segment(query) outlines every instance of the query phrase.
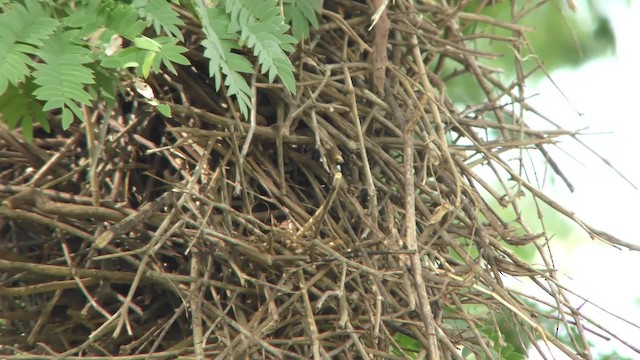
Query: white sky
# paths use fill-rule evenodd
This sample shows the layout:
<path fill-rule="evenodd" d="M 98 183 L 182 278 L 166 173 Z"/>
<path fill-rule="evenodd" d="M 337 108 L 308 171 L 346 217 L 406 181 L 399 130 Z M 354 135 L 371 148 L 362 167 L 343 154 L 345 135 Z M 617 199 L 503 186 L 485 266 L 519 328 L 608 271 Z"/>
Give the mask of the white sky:
<path fill-rule="evenodd" d="M 599 1 L 607 7 L 617 41 L 617 56 L 589 62 L 580 68 L 555 72 L 551 76 L 573 104 L 584 116 L 579 117 L 548 81 L 529 91 L 541 94 L 530 102 L 567 129 L 589 128 L 588 132 L 612 132 L 608 134 L 591 135 L 581 138 L 616 167 L 632 182 L 640 188 L 640 116 L 635 108 L 640 102 L 640 40 L 640 3 L 636 1 Z M 640 191 L 634 189 L 599 160 L 568 139 L 561 147 L 578 159 L 573 159 L 557 151 L 553 153 L 576 188 L 572 194 L 563 188 L 545 190 L 566 207 L 576 212 L 583 221 L 622 239 L 640 245 Z M 558 242 L 554 246 L 556 265 L 566 276 L 561 279 L 572 289 L 628 320 L 640 325 L 640 253 L 618 250 L 589 239 L 584 232 L 576 231 L 574 236 L 580 240 L 578 246 Z M 589 305 L 585 305 L 580 310 L 595 318 L 636 347 L 640 347 L 640 329 L 618 321 Z M 614 340 L 606 342 L 593 335 L 588 339 L 596 344 L 596 352 L 607 353 L 612 350 L 633 359 L 640 359 L 640 355 Z M 555 359 L 566 359 L 562 354 Z"/>

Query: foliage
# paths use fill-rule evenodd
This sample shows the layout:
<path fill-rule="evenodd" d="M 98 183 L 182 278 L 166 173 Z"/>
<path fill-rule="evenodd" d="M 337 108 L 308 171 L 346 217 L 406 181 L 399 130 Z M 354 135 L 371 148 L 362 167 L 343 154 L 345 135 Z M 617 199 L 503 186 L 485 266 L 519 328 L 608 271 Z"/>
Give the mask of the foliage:
<path fill-rule="evenodd" d="M 599 357 L 599 360 L 632 360 L 631 358 L 627 357 L 620 356 L 617 352 L 614 351 L 607 354 L 604 354 Z"/>
<path fill-rule="evenodd" d="M 487 2 L 473 1 L 464 10 L 469 13 L 478 13 L 505 23 L 517 22 L 513 18 L 523 17 L 518 23 L 525 29 L 526 42 L 521 43 L 518 56 L 522 59 L 523 73 L 530 73 L 533 78 L 540 78 L 544 73 L 531 70 L 543 65 L 547 73 L 562 67 L 575 67 L 592 59 L 614 51 L 615 42 L 613 32 L 606 16 L 597 6 L 589 6 L 581 7 L 578 13 L 571 12 L 563 1 L 552 1 L 550 6 L 538 6 L 530 2 L 516 1 Z M 516 51 L 504 42 L 495 39 L 513 37 L 516 32 L 481 22 L 469 21 L 463 28 L 465 35 L 480 33 L 487 33 L 486 37 L 474 38 L 474 47 L 490 55 L 480 61 L 488 66 L 504 71 L 504 79 L 514 79 L 516 72 L 516 64 L 521 60 L 516 58 Z M 448 88 L 452 89 L 451 93 L 457 96 L 453 99 L 467 104 L 478 101 L 482 98 L 481 92 L 469 85 L 473 80 L 468 73 L 447 82 Z M 444 75 L 455 71 L 457 65 L 450 63 L 442 67 Z"/>
<path fill-rule="evenodd" d="M 309 25 L 316 27 L 319 25 L 315 14 L 321 10 L 321 4 L 319 1 L 309 0 L 283 0 L 283 11 L 287 23 L 291 23 L 292 31 L 293 36 L 297 39 L 305 38 L 309 36 Z"/>
<path fill-rule="evenodd" d="M 477 330 L 488 338 L 493 345 L 490 349 L 492 356 L 484 355 L 480 357 L 474 355 L 474 358 L 469 356 L 474 353 L 470 349 L 466 347 L 462 350 L 462 354 L 465 358 L 470 359 L 476 358 L 477 359 L 488 359 L 492 358 L 508 360 L 523 360 L 527 357 L 517 350 L 513 345 L 518 343 L 514 338 L 512 342 L 502 339 L 503 335 L 502 331 L 496 327 L 494 323 L 490 323 Z M 506 322 L 501 324 L 503 326 L 509 323 Z M 476 353 L 482 353 L 480 350 Z"/>
<path fill-rule="evenodd" d="M 407 336 L 401 333 L 398 333 L 395 338 L 396 343 L 401 347 L 392 349 L 392 354 L 400 356 L 403 355 L 410 359 L 416 359 L 419 353 L 422 349 L 422 344 L 414 338 Z"/>
<path fill-rule="evenodd" d="M 124 75 L 146 78 L 167 70 L 175 76 L 178 65 L 190 65 L 181 29 L 185 22 L 178 11 L 179 1 L 151 0 L 136 0 L 130 3 L 116 0 L 64 2 L 26 0 L 21 2 L 3 2 L 0 7 L 0 113 L 11 129 L 21 125 L 26 138 L 31 139 L 34 120 L 41 124 L 43 129 L 49 131 L 48 113 L 60 116 L 63 129 L 67 129 L 75 118 L 83 120 L 82 106 L 89 106 L 100 99 L 113 101 L 115 97 L 113 86 Z M 192 11 L 202 25 L 204 54 L 209 59 L 209 71 L 218 92 L 223 82 L 229 95 L 235 97 L 242 115 L 246 118 L 251 108 L 252 89 L 244 75 L 254 73 L 253 58 L 243 52 L 244 48 L 251 49 L 263 73 L 271 83 L 278 77 L 292 94 L 296 89 L 293 67 L 287 56 L 300 39 L 309 35 L 309 26 L 317 26 L 316 12 L 320 10 L 320 0 L 290 0 L 285 3 L 283 15 L 277 0 L 229 0 L 213 5 L 203 0 L 195 0 L 181 11 Z"/>
<path fill-rule="evenodd" d="M 507 316 L 500 313 L 494 313 L 495 319 L 487 320 L 483 325 L 475 325 L 476 331 L 484 336 L 488 344 L 492 344 L 490 350 L 493 358 L 497 359 L 520 360 L 525 359 L 526 348 L 515 348 L 519 342 L 517 335 Z M 402 355 L 412 359 L 418 358 L 418 354 L 423 348 L 422 344 L 414 338 L 400 333 L 395 338 L 396 343 L 400 346 L 400 349 L 394 348 L 392 353 L 396 355 Z M 482 353 L 482 350 L 463 347 L 460 353 L 466 359 L 490 359 L 487 355 Z M 461 320 L 448 320 L 448 325 L 461 333 L 466 331 L 470 331 L 468 323 Z M 479 314 L 486 314 L 488 311 L 486 307 L 479 307 L 468 307 L 463 311 Z M 447 313 L 455 313 L 455 311 L 449 308 L 444 308 Z"/>
<path fill-rule="evenodd" d="M 23 134 L 28 141 L 32 141 L 33 127 L 33 120 L 37 121 L 45 131 L 50 132 L 49 123 L 41 103 L 31 96 L 26 96 L 24 92 L 31 94 L 36 88 L 33 82 L 28 82 L 19 88 L 13 86 L 9 86 L 0 98 L 0 107 L 3 113 L 3 120 L 8 124 L 9 128 L 14 128 L 21 124 L 23 128 Z"/>
<path fill-rule="evenodd" d="M 39 100 L 45 101 L 42 111 L 57 109 L 62 109 L 62 120 L 63 128 L 68 128 L 73 120 L 73 115 L 82 118 L 82 112 L 77 103 L 90 106 L 92 98 L 90 94 L 83 90 L 83 86 L 94 83 L 92 71 L 84 65 L 91 62 L 88 49 L 75 44 L 78 32 L 77 30 L 55 33 L 40 49 L 39 55 L 43 62 L 34 64 L 35 71 L 33 73 L 34 83 L 41 86 L 32 93 Z"/>

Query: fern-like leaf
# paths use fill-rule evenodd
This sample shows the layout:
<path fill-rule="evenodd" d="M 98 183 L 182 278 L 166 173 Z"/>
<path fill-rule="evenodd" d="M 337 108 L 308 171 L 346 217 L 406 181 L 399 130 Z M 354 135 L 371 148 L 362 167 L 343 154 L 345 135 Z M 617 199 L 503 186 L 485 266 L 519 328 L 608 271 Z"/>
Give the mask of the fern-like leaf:
<path fill-rule="evenodd" d="M 102 99 L 109 107 L 116 107 L 116 102 L 117 90 L 121 89 L 121 84 L 118 78 L 114 77 L 110 71 L 99 66 L 97 62 L 91 65 L 94 72 L 95 80 L 95 85 L 89 88 L 88 91 L 91 95 L 93 99 Z"/>
<path fill-rule="evenodd" d="M 64 24 L 69 27 L 80 29 L 79 37 L 87 37 L 92 36 L 95 32 L 101 28 L 105 28 L 109 29 L 111 33 L 115 33 L 125 38 L 132 39 L 140 35 L 147 26 L 145 22 L 140 20 L 140 15 L 134 7 L 128 4 L 116 3 L 109 1 L 102 3 L 98 1 L 89 1 L 84 6 L 70 7 L 65 8 L 69 16 L 63 18 Z"/>
<path fill-rule="evenodd" d="M 287 23 L 291 24 L 292 35 L 299 40 L 309 37 L 309 24 L 314 28 L 318 27 L 317 13 L 321 12 L 322 6 L 321 0 L 283 0 L 283 12 Z"/>
<path fill-rule="evenodd" d="M 185 25 L 179 17 L 177 13 L 173 10 L 169 2 L 165 0 L 136 0 L 132 3 L 138 10 L 140 14 L 152 23 L 156 33 L 159 34 L 161 29 L 167 33 L 183 41 L 183 36 L 179 28 L 179 26 Z"/>
<path fill-rule="evenodd" d="M 236 97 L 241 112 L 245 118 L 248 117 L 249 110 L 251 107 L 251 89 L 246 80 L 240 73 L 252 73 L 253 69 L 251 63 L 245 58 L 232 52 L 233 49 L 238 47 L 237 38 L 237 34 L 227 31 L 231 20 L 229 16 L 225 11 L 218 8 L 207 8 L 202 1 L 199 1 L 196 9 L 201 21 L 206 38 L 201 42 L 205 48 L 204 55 L 210 60 L 209 69 L 210 74 L 214 79 L 216 90 L 220 90 L 224 73 L 224 84 L 227 86 L 228 94 Z"/>
<path fill-rule="evenodd" d="M 62 109 L 63 129 L 68 128 L 73 120 L 73 115 L 83 119 L 81 109 L 76 102 L 90 106 L 92 99 L 91 95 L 83 89 L 85 85 L 94 83 L 93 72 L 83 64 L 91 63 L 90 50 L 74 43 L 77 39 L 78 30 L 64 32 L 58 33 L 50 38 L 40 50 L 39 56 L 44 62 L 34 65 L 34 83 L 41 86 L 32 93 L 38 99 L 46 102 L 42 111 L 49 111 L 53 109 Z"/>
<path fill-rule="evenodd" d="M 126 38 L 132 39 L 141 34 L 146 27 L 145 23 L 139 19 L 139 15 L 136 10 L 132 6 L 125 4 L 119 4 L 110 11 L 106 26 L 117 33 Z"/>
<path fill-rule="evenodd" d="M 62 23 L 69 28 L 75 28 L 79 29 L 79 36 L 84 37 L 89 36 L 101 27 L 107 20 L 108 12 L 104 11 L 106 6 L 97 1 L 89 2 L 83 6 L 66 6 L 65 9 L 67 16 L 62 19 Z"/>
<path fill-rule="evenodd" d="M 29 72 L 29 68 L 34 63 L 28 55 L 37 53 L 37 48 L 52 34 L 59 23 L 54 19 L 50 18 L 44 9 L 35 1 L 25 1 L 24 6 L 16 2 L 3 6 L 0 18 L 0 94 L 4 93 L 9 83 L 15 86 L 24 81 Z"/>
<path fill-rule="evenodd" d="M 231 22 L 228 28 L 228 32 L 235 32 L 240 31 L 240 43 L 244 43 L 252 49 L 260 64 L 262 73 L 268 73 L 270 83 L 274 80 L 277 74 L 291 93 L 295 94 L 296 90 L 293 72 L 293 66 L 284 51 L 290 52 L 294 50 L 293 44 L 297 42 L 295 38 L 287 34 L 289 26 L 285 24 L 284 17 L 280 16 L 280 12 L 277 0 L 226 0 L 225 8 L 231 17 Z"/>
<path fill-rule="evenodd" d="M 175 69 L 173 63 L 184 65 L 190 65 L 189 60 L 181 54 L 184 53 L 188 50 L 182 46 L 176 45 L 177 39 L 169 37 L 160 37 L 155 39 L 161 46 L 154 58 L 152 67 L 156 73 L 160 71 L 161 64 L 164 64 L 172 73 L 177 74 Z"/>

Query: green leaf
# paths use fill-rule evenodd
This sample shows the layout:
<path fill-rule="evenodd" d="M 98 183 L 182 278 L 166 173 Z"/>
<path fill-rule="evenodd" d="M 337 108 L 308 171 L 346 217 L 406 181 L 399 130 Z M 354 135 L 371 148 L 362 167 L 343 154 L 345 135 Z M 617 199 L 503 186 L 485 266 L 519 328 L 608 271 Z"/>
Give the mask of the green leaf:
<path fill-rule="evenodd" d="M 291 64 L 288 58 L 275 58 L 273 61 L 274 67 L 277 71 L 280 76 L 280 78 L 287 88 L 292 94 L 296 94 L 296 80 L 291 68 Z"/>
<path fill-rule="evenodd" d="M 169 3 L 165 0 L 134 0 L 133 4 L 138 10 L 141 16 L 144 17 L 153 24 L 154 29 L 157 34 L 160 35 L 162 30 L 176 38 L 183 40 L 183 36 L 179 28 L 179 27 L 184 25 L 183 21 L 179 18 L 179 14 L 174 11 Z"/>
<path fill-rule="evenodd" d="M 302 20 L 300 16 L 297 16 L 292 18 L 290 24 L 291 22 L 292 33 L 295 38 L 299 40 L 301 40 L 304 38 L 308 38 L 310 34 L 310 32 L 308 24 L 306 21 Z"/>
<path fill-rule="evenodd" d="M 10 129 L 21 127 L 23 135 L 27 141 L 33 140 L 33 121 L 38 121 L 44 130 L 50 132 L 50 126 L 46 112 L 43 111 L 42 106 L 31 94 L 35 86 L 32 82 L 27 82 L 17 87 L 10 85 L 0 97 L 0 111 L 2 114 L 2 120 L 5 121 Z"/>
<path fill-rule="evenodd" d="M 205 49 L 203 55 L 210 59 L 209 68 L 209 74 L 214 80 L 214 84 L 216 91 L 219 90 L 222 82 L 221 66 L 224 59 L 221 55 L 221 52 L 216 51 L 217 46 L 217 42 L 211 39 L 207 38 L 202 41 L 202 45 L 203 45 Z"/>
<path fill-rule="evenodd" d="M 159 72 L 162 64 L 170 70 L 173 74 L 177 74 L 175 69 L 173 63 L 184 65 L 190 65 L 189 60 L 181 54 L 187 51 L 187 49 L 181 46 L 176 45 L 177 39 L 168 37 L 160 37 L 154 40 L 161 46 L 153 62 L 153 68 L 155 72 Z"/>
<path fill-rule="evenodd" d="M 166 104 L 158 104 L 156 107 L 159 112 L 163 115 L 168 118 L 171 118 L 171 111 L 170 107 Z"/>
<path fill-rule="evenodd" d="M 16 86 L 21 82 L 25 81 L 26 76 L 29 75 L 29 69 L 33 64 L 33 60 L 26 54 L 36 54 L 38 49 L 59 25 L 58 21 L 50 17 L 36 1 L 25 1 L 25 5 L 15 2 L 3 7 L 0 16 L 0 95 L 4 92 L 9 84 Z"/>
<path fill-rule="evenodd" d="M 26 120 L 22 122 L 22 129 L 23 135 L 26 141 L 28 142 L 32 142 L 33 140 L 33 122 L 30 120 Z"/>
<path fill-rule="evenodd" d="M 26 75 L 29 73 L 29 66 L 33 66 L 33 61 L 26 55 L 18 50 L 19 47 L 24 47 L 24 45 L 13 47 L 13 51 L 6 51 L 2 45 L 0 45 L 0 57 L 4 56 L 4 58 L 0 60 L 0 93 L 4 92 L 9 84 L 16 85 L 25 80 Z"/>
<path fill-rule="evenodd" d="M 64 107 L 62 109 L 62 128 L 65 130 L 69 128 L 74 119 L 73 114 L 68 108 Z"/>
<path fill-rule="evenodd" d="M 224 83 L 228 88 L 228 94 L 236 97 L 241 112 L 244 117 L 248 117 L 249 111 L 251 107 L 251 89 L 246 81 L 240 72 L 253 73 L 252 65 L 247 61 L 240 60 L 240 55 L 234 54 L 231 50 L 239 47 L 237 40 L 237 34 L 228 31 L 231 20 L 228 14 L 224 11 L 218 8 L 208 8 L 203 1 L 197 1 L 197 6 L 196 11 L 201 21 L 206 38 L 201 42 L 205 49 L 204 54 L 210 60 L 209 65 L 210 76 L 213 77 L 216 90 L 219 90 L 224 78 Z"/>
<path fill-rule="evenodd" d="M 140 15 L 137 10 L 131 5 L 119 2 L 107 1 L 103 2 L 97 1 L 88 1 L 79 6 L 66 6 L 66 12 L 70 15 L 62 19 L 63 23 L 67 26 L 74 28 L 80 28 L 79 37 L 89 37 L 95 32 L 102 28 L 106 28 L 128 39 L 133 39 L 141 34 L 146 27 L 146 23 L 140 20 Z"/>
<path fill-rule="evenodd" d="M 392 349 L 392 353 L 400 356 L 407 355 L 411 359 L 416 359 L 418 354 L 422 349 L 422 344 L 417 340 L 413 338 L 400 333 L 395 336 L 394 339 L 401 349 L 395 348 Z"/>
<path fill-rule="evenodd" d="M 182 54 L 188 50 L 184 47 L 176 45 L 177 39 L 168 37 L 160 37 L 155 39 L 151 39 L 144 37 L 139 37 L 135 43 L 136 47 L 129 47 L 111 56 L 104 54 L 100 57 L 102 66 L 109 68 L 136 67 L 138 73 L 144 77 L 147 78 L 151 71 L 160 72 L 163 64 L 172 73 L 177 74 L 176 70 L 173 64 L 190 65 L 189 60 Z"/>
<path fill-rule="evenodd" d="M 248 0 L 226 0 L 225 5 L 226 11 L 230 16 L 231 20 L 228 27 L 228 32 L 240 30 L 240 42 L 253 49 L 253 53 L 258 57 L 258 61 L 261 66 L 261 73 L 269 73 L 269 81 L 273 82 L 276 76 L 280 77 L 287 88 L 294 95 L 296 90 L 293 72 L 293 66 L 284 51 L 294 51 L 293 45 L 297 40 L 286 33 L 290 27 L 285 23 L 285 18 L 280 13 L 278 2 L 274 0 L 265 0 L 261 2 Z"/>
<path fill-rule="evenodd" d="M 101 57 L 101 66 L 108 68 L 116 68 L 137 67 L 141 65 L 144 61 L 147 51 L 143 50 L 133 47 L 129 47 L 119 52 L 112 56 L 105 55 Z"/>
<path fill-rule="evenodd" d="M 140 35 L 146 27 L 146 23 L 139 19 L 139 14 L 133 6 L 125 4 L 119 4 L 112 9 L 109 13 L 108 20 L 105 22 L 105 26 L 126 38 L 133 39 Z"/>
<path fill-rule="evenodd" d="M 63 24 L 68 27 L 80 29 L 79 36 L 84 37 L 89 36 L 101 27 L 107 20 L 108 12 L 102 11 L 105 7 L 98 1 L 92 1 L 80 6 L 66 6 L 65 9 L 68 15 L 62 19 Z"/>
<path fill-rule="evenodd" d="M 237 72 L 230 69 L 228 65 L 224 64 L 222 67 L 222 72 L 226 75 L 225 84 L 228 88 L 228 95 L 235 95 L 238 100 L 239 107 L 241 112 L 245 117 L 249 115 L 249 110 L 251 107 L 251 96 L 252 92 L 245 79 Z"/>
<path fill-rule="evenodd" d="M 516 58 L 522 60 L 523 69 L 532 69 L 540 60 L 544 65 L 547 73 L 559 68 L 587 63 L 592 58 L 610 53 L 614 48 L 616 43 L 606 16 L 601 11 L 600 6 L 588 6 L 589 10 L 580 12 L 579 16 L 567 14 L 555 6 L 533 6 L 531 12 L 520 21 L 518 25 L 530 27 L 534 30 L 527 33 L 527 43 L 534 49 L 535 55 L 527 49 L 523 49 L 516 55 L 512 46 L 502 41 L 492 40 L 494 36 L 511 36 L 511 30 L 500 28 L 488 23 L 476 22 L 467 24 L 466 35 L 484 33 L 493 35 L 489 37 L 481 37 L 473 40 L 473 47 L 491 53 L 501 54 L 494 59 L 478 59 L 482 64 L 494 69 L 502 69 L 504 78 L 516 76 Z M 465 73 L 465 75 L 453 77 L 447 81 L 448 93 L 456 103 L 473 104 L 486 98 L 474 75 Z M 495 1 L 492 6 L 483 6 L 482 14 L 498 21 L 512 21 L 512 3 Z M 454 62 L 443 62 L 444 66 L 440 73 L 447 74 L 458 70 L 458 64 Z M 464 12 L 475 13 L 482 2 L 472 0 Z M 531 74 L 532 81 L 544 76 L 545 72 L 536 71 Z M 430 66 L 433 71 L 439 62 L 432 62 Z"/>
<path fill-rule="evenodd" d="M 314 28 L 318 28 L 318 23 L 317 14 L 322 10 L 322 5 L 320 0 L 283 0 L 283 12 L 287 23 L 291 24 L 293 37 L 298 40 L 309 37 L 309 24 Z"/>
<path fill-rule="evenodd" d="M 201 42 L 205 48 L 204 55 L 210 59 L 209 73 L 214 79 L 216 90 L 219 90 L 222 81 L 221 68 L 222 64 L 231 53 L 231 48 L 238 47 L 237 42 L 238 37 L 236 33 L 227 32 L 227 28 L 230 22 L 229 16 L 222 9 L 216 8 L 202 8 L 198 8 L 206 38 Z"/>
<path fill-rule="evenodd" d="M 0 36 L 5 37 L 12 38 L 20 42 L 37 46 L 41 46 L 44 42 L 54 31 L 59 24 L 57 20 L 53 19 L 36 1 L 25 1 L 26 8 L 18 3 L 13 3 L 2 15 L 2 21 L 0 27 L 3 31 Z"/>
<path fill-rule="evenodd" d="M 244 57 L 238 54 L 234 53 L 228 53 L 227 56 L 227 63 L 230 68 L 234 69 L 239 72 L 246 73 L 253 73 L 253 68 L 251 63 Z"/>
<path fill-rule="evenodd" d="M 133 40 L 134 44 L 137 48 L 152 51 L 157 52 L 161 49 L 161 45 L 156 41 L 145 36 L 140 36 L 142 37 L 137 37 Z"/>
<path fill-rule="evenodd" d="M 44 63 L 34 64 L 34 83 L 41 86 L 32 93 L 38 99 L 44 101 L 43 112 L 58 108 L 63 110 L 63 125 L 69 126 L 69 113 L 65 112 L 67 108 L 74 112 L 78 117 L 83 118 L 76 101 L 85 105 L 90 105 L 93 98 L 84 88 L 85 85 L 94 83 L 93 70 L 83 65 L 91 62 L 89 50 L 74 43 L 79 30 L 73 30 L 54 35 L 44 44 L 39 55 Z"/>
<path fill-rule="evenodd" d="M 141 70 L 143 77 L 146 78 L 148 77 L 152 68 L 153 63 L 156 56 L 156 52 L 149 51 L 146 55 L 142 65 Z"/>
<path fill-rule="evenodd" d="M 116 107 L 116 90 L 120 84 L 116 75 L 108 70 L 101 67 L 96 64 L 92 66 L 95 76 L 95 85 L 89 89 L 92 98 L 104 100 L 107 105 L 111 107 Z"/>

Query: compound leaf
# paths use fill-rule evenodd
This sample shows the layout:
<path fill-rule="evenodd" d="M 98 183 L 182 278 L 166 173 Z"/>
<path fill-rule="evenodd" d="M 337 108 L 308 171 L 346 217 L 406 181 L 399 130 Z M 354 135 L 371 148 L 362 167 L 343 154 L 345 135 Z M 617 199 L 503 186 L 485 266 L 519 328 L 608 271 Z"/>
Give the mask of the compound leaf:
<path fill-rule="evenodd" d="M 183 36 L 179 28 L 179 26 L 185 25 L 179 17 L 178 13 L 173 10 L 169 2 L 165 0 L 136 0 L 132 3 L 138 10 L 141 15 L 151 22 L 156 33 L 160 34 L 162 30 L 176 38 L 183 40 Z"/>
<path fill-rule="evenodd" d="M 33 61 L 28 55 L 37 53 L 37 49 L 55 30 L 59 24 L 57 20 L 50 18 L 46 11 L 35 1 L 26 1 L 25 5 L 15 2 L 3 6 L 0 16 L 0 95 L 6 90 L 9 83 L 15 86 L 24 81 L 29 74 Z"/>
<path fill-rule="evenodd" d="M 76 102 L 86 105 L 90 105 L 93 97 L 85 90 L 83 86 L 94 83 L 93 71 L 83 64 L 91 63 L 90 52 L 87 48 L 74 44 L 79 30 L 73 30 L 53 35 L 43 46 L 39 55 L 43 63 L 34 64 L 34 83 L 40 86 L 33 93 L 36 98 L 45 102 L 43 107 L 44 111 L 60 108 L 63 112 L 63 128 L 70 126 L 69 116 L 73 117 L 66 109 L 70 110 L 82 120 L 82 114 Z"/>

